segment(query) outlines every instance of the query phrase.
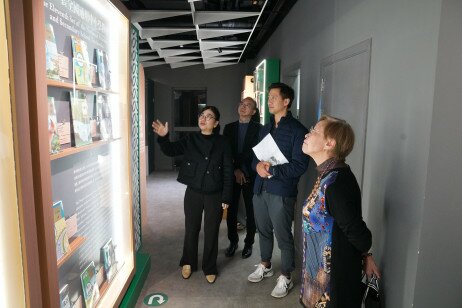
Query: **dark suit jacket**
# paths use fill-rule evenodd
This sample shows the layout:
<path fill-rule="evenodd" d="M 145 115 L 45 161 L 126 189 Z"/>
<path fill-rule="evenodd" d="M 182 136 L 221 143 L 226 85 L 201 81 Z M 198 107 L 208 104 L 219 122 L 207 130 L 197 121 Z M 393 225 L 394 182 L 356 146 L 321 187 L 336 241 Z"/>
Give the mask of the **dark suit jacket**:
<path fill-rule="evenodd" d="M 235 169 L 240 169 L 247 172 L 247 174 L 253 181 L 256 175 L 256 174 L 252 167 L 252 162 L 254 155 L 252 148 L 258 143 L 258 138 L 260 130 L 262 126 L 258 123 L 250 120 L 245 137 L 242 151 L 239 155 L 238 151 L 239 121 L 235 121 L 226 125 L 222 134 L 228 138 L 231 146 L 234 168 Z"/>

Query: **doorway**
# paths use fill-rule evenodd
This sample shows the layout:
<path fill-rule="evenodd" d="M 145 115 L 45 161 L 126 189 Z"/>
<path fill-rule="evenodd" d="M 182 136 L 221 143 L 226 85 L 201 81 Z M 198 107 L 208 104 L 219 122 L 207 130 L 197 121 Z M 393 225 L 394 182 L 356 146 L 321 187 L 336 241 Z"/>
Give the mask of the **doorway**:
<path fill-rule="evenodd" d="M 351 125 L 355 133 L 355 145 L 353 150 L 347 158 L 347 161 L 356 177 L 361 188 L 364 168 L 364 160 L 366 137 L 369 92 L 371 49 L 371 38 L 324 59 L 321 63 L 321 70 L 320 99 L 318 113 L 318 117 L 323 114 L 326 114 L 344 119 Z"/>

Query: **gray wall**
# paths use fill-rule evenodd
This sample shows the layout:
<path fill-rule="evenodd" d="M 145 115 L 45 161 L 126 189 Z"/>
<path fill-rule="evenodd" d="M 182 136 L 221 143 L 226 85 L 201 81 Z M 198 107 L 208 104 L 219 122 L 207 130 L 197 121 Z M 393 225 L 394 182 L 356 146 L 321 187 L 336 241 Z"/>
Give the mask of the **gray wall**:
<path fill-rule="evenodd" d="M 237 120 L 237 105 L 239 101 L 243 85 L 244 76 L 253 72 L 254 62 L 252 61 L 245 64 L 240 64 L 205 70 L 203 67 L 198 65 L 194 66 L 176 69 L 171 69 L 167 65 L 148 68 L 145 71 L 146 78 L 149 78 L 155 81 L 154 94 L 154 103 L 155 117 L 163 122 L 168 121 L 171 125 L 172 119 L 172 88 L 207 88 L 207 103 L 218 107 L 221 115 L 220 124 L 222 128 L 229 122 Z M 155 157 L 154 161 L 156 170 L 172 170 L 172 160 L 161 153 L 157 144 L 155 144 Z"/>
<path fill-rule="evenodd" d="M 363 191 L 363 215 L 374 235 L 373 252 L 383 272 L 383 283 L 387 307 L 411 307 L 414 300 L 420 234 L 425 197 L 433 102 L 441 6 L 441 1 L 431 0 L 299 0 L 260 53 L 257 61 L 269 57 L 281 58 L 281 75 L 297 66 L 301 68 L 301 122 L 308 127 L 315 123 L 321 60 L 368 38 L 372 38 L 371 73 Z M 310 189 L 306 183 L 308 175 L 300 183 L 299 201 L 305 198 Z"/>
<path fill-rule="evenodd" d="M 462 232 L 462 216 L 460 179 L 462 172 L 462 167 L 460 163 L 462 152 L 460 116 L 462 115 L 462 106 L 461 102 L 462 94 L 461 80 L 462 72 L 462 2 L 458 0 L 444 0 L 442 7 L 434 100 L 426 190 L 416 284 L 414 307 L 462 307 L 462 294 L 459 289 L 462 284 L 461 272 L 462 266 L 462 249 L 459 236 Z"/>

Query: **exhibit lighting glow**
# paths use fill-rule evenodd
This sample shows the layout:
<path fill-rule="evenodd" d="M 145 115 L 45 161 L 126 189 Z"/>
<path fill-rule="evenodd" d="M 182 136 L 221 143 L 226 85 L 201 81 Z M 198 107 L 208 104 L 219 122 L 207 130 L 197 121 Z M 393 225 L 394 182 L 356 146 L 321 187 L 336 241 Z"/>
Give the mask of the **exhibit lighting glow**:
<path fill-rule="evenodd" d="M 24 274 L 23 269 L 22 258 L 21 235 L 19 221 L 18 202 L 19 204 L 16 182 L 15 160 L 13 139 L 12 106 L 10 96 L 10 87 L 7 37 L 5 12 L 8 12 L 8 8 L 5 9 L 3 0 L 0 0 L 0 92 L 2 95 L 0 106 L 0 214 L 0 307 L 25 307 Z"/>
<path fill-rule="evenodd" d="M 266 94 L 266 79 L 264 75 L 263 78 L 263 97 L 262 101 L 263 103 L 261 106 L 262 110 L 260 112 L 262 116 L 263 114 L 263 119 L 262 124 L 265 125 L 265 117 L 267 105 Z M 264 60 L 259 64 L 257 66 L 257 77 L 258 75 L 258 71 L 261 65 L 262 66 L 263 64 L 263 72 L 266 72 L 266 60 Z"/>

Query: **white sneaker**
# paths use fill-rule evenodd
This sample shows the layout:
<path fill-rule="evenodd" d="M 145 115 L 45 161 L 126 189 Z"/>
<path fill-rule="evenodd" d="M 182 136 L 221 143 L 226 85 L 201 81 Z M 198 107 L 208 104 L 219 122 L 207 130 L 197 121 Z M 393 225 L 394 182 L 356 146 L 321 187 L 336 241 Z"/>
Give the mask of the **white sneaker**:
<path fill-rule="evenodd" d="M 270 277 L 274 275 L 272 268 L 273 267 L 267 268 L 262 264 L 260 263 L 255 271 L 248 276 L 248 280 L 251 282 L 255 282 L 254 283 L 262 281 L 264 277 Z"/>
<path fill-rule="evenodd" d="M 288 294 L 289 290 L 293 288 L 293 284 L 292 280 L 281 274 L 278 278 L 277 283 L 271 294 L 272 296 L 276 298 L 280 298 L 284 297 Z"/>

